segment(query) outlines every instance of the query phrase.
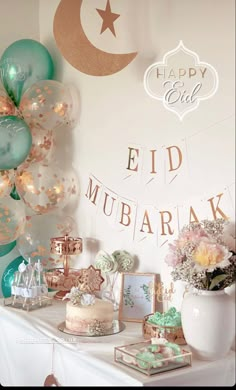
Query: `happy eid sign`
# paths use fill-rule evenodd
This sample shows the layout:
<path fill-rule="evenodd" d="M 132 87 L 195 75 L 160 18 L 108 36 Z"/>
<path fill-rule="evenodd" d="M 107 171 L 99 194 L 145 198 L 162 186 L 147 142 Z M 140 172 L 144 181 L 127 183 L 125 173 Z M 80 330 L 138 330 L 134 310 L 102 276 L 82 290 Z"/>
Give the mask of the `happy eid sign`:
<path fill-rule="evenodd" d="M 218 86 L 218 74 L 213 66 L 205 62 L 201 62 L 197 54 L 185 47 L 181 40 L 179 45 L 173 50 L 166 53 L 161 62 L 157 62 L 148 67 L 144 76 L 144 88 L 149 96 L 163 102 L 164 107 L 168 110 L 173 112 L 178 115 L 181 121 L 187 113 L 196 109 L 199 105 L 200 101 L 208 99 L 216 93 Z"/>

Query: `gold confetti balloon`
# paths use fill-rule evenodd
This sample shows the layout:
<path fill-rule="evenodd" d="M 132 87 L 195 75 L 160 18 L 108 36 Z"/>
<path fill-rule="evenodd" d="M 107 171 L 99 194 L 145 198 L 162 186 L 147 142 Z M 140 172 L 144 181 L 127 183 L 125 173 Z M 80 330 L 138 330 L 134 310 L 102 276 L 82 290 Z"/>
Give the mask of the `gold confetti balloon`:
<path fill-rule="evenodd" d="M 9 170 L 0 170 L 0 198 L 10 195 L 11 192 L 13 188 L 14 184 L 15 173 L 13 169 Z"/>
<path fill-rule="evenodd" d="M 4 89 L 0 87 L 0 116 L 5 116 L 14 115 L 15 111 L 15 106 L 13 102 L 8 96 Z"/>
<path fill-rule="evenodd" d="M 40 162 L 46 159 L 51 151 L 55 142 L 52 130 L 48 130 L 46 131 L 41 128 L 37 128 L 33 127 L 31 130 L 32 138 L 32 144 L 30 152 L 26 160 L 26 163 Z"/>
<path fill-rule="evenodd" d="M 70 127 L 71 127 L 73 108 L 73 102 L 72 95 L 69 88 L 60 82 L 53 80 L 41 80 L 30 87 L 23 95 L 20 104 L 19 109 L 26 122 L 30 127 L 35 126 L 39 126 L 46 130 L 52 130 L 60 127 L 64 125 Z"/>
<path fill-rule="evenodd" d="M 15 200 L 10 197 L 5 198 L 0 198 L 0 245 L 4 245 L 14 241 L 24 232 L 25 222 L 26 219 L 25 214 L 25 208 L 24 203 L 20 200 Z"/>
<path fill-rule="evenodd" d="M 22 171 L 17 170 L 16 179 L 15 183 L 17 191 L 27 206 L 37 214 L 46 214 L 54 211 L 55 210 L 64 208 L 70 199 L 71 193 L 71 181 L 65 176 L 63 171 L 58 166 L 51 164 L 50 165 L 34 163 L 27 166 Z"/>
<path fill-rule="evenodd" d="M 50 252 L 50 238 L 60 236 L 66 234 L 76 234 L 76 224 L 72 217 L 65 215 L 52 214 L 46 215 L 27 216 L 27 220 L 25 226 L 24 234 L 19 237 L 17 241 L 17 247 L 21 255 L 28 261 L 35 262 L 39 259 L 45 268 L 53 268 L 62 262 L 60 255 L 52 255 Z"/>

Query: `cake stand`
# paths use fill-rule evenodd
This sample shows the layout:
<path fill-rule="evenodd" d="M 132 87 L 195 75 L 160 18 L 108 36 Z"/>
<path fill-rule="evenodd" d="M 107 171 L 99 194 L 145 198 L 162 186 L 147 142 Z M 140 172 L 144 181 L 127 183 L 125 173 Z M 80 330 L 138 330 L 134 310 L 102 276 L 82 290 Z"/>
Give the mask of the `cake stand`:
<path fill-rule="evenodd" d="M 69 237 L 67 234 L 63 237 L 55 237 L 50 239 L 51 244 L 50 253 L 59 255 L 63 257 L 63 269 L 56 269 L 45 272 L 45 274 L 49 289 L 50 288 L 59 290 L 54 296 L 55 299 L 61 300 L 70 290 L 74 286 L 76 287 L 78 284 L 78 279 L 80 275 L 80 271 L 75 269 L 70 268 L 70 255 L 78 255 L 82 253 L 82 239 L 78 237 Z"/>

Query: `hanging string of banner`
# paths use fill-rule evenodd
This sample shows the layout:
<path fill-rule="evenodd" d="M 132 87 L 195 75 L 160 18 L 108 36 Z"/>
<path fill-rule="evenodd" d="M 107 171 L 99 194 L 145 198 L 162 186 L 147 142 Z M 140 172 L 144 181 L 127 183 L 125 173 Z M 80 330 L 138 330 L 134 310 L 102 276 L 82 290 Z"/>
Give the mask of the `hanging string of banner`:
<path fill-rule="evenodd" d="M 137 202 L 123 197 L 108 188 L 94 176 L 90 175 L 88 181 L 87 190 L 85 195 L 91 205 L 97 208 L 97 217 L 105 218 L 108 223 L 119 232 L 124 231 L 131 236 L 129 237 L 136 241 L 150 240 L 156 243 L 160 247 L 166 244 L 169 238 L 178 234 L 180 227 L 194 221 L 198 222 L 202 219 L 212 219 L 223 218 L 229 221 L 233 208 L 232 202 L 233 196 L 234 183 L 225 187 L 220 191 L 214 194 L 210 194 L 202 199 L 194 199 L 191 201 L 187 201 L 185 205 L 169 205 L 162 208 L 147 204 L 140 204 Z"/>
<path fill-rule="evenodd" d="M 177 236 L 182 226 L 194 221 L 198 222 L 203 219 L 212 219 L 223 218 L 228 221 L 234 217 L 235 182 L 223 186 L 217 191 L 206 193 L 200 198 L 196 197 L 189 199 L 185 199 L 184 204 L 170 204 L 165 200 L 158 200 L 159 204 L 147 204 L 138 200 L 127 199 L 109 188 L 91 173 L 87 181 L 85 196 L 90 204 L 96 208 L 96 218 L 101 218 L 106 220 L 109 225 L 119 233 L 124 232 L 132 240 L 138 242 L 147 241 L 151 241 L 160 248 L 167 243 L 170 238 L 172 239 Z M 189 140 L 185 138 L 176 141 L 169 145 L 156 146 L 155 148 L 146 148 L 139 145 L 132 144 L 127 147 L 127 159 L 124 165 L 124 170 L 123 181 L 133 183 L 138 179 L 143 188 L 149 188 L 152 182 L 162 189 L 167 185 L 174 183 L 186 186 L 186 179 L 191 171 L 190 156 L 192 156 L 188 149 Z M 215 124 L 218 125 L 231 118 L 231 116 Z"/>

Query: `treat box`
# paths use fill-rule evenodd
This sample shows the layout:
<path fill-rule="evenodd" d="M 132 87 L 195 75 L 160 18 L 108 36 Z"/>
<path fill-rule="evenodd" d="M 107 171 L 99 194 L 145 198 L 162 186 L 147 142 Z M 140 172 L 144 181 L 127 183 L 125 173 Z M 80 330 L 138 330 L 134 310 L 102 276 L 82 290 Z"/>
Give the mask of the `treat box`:
<path fill-rule="evenodd" d="M 119 346 L 114 348 L 114 357 L 115 361 L 129 367 L 142 373 L 148 376 L 165 372 L 184 367 L 192 366 L 192 353 L 183 349 L 176 345 L 181 352 L 170 357 L 162 357 L 158 351 L 158 345 L 152 344 L 151 340 L 141 342 L 127 345 Z"/>
<path fill-rule="evenodd" d="M 47 296 L 40 296 L 39 299 L 31 298 L 27 298 L 11 296 L 11 297 L 6 298 L 5 297 L 3 302 L 4 306 L 12 307 L 12 308 L 25 310 L 26 311 L 30 311 L 48 306 L 48 305 L 52 305 L 52 298 Z"/>
<path fill-rule="evenodd" d="M 144 317 L 142 326 L 143 336 L 146 339 L 150 339 L 154 337 L 166 338 L 169 341 L 175 343 L 179 345 L 186 345 L 186 343 L 182 327 L 178 326 L 166 326 L 153 324 L 148 322 L 150 316 L 154 314 L 155 313 L 150 313 L 152 314 L 147 315 Z"/>

